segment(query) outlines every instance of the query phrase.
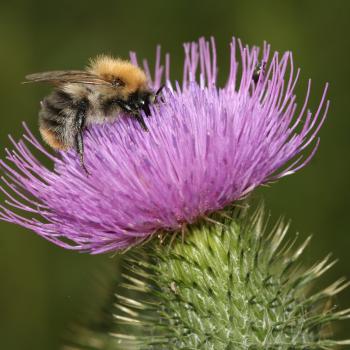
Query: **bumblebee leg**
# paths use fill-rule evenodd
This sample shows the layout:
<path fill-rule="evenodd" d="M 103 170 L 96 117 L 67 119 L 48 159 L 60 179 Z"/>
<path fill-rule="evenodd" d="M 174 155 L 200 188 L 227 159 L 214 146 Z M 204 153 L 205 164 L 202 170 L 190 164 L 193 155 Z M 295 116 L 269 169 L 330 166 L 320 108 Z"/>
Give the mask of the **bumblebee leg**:
<path fill-rule="evenodd" d="M 138 114 L 134 114 L 135 119 L 136 119 L 144 130 L 145 131 L 149 132 L 147 131 L 149 131 L 146 124 L 145 123 L 144 119 L 143 119 L 142 115 Z"/>
<path fill-rule="evenodd" d="M 144 104 L 143 108 L 142 108 L 145 113 L 145 114 L 147 118 L 150 117 L 151 113 L 151 111 L 149 107 L 149 103 L 148 102 Z"/>
<path fill-rule="evenodd" d="M 91 175 L 90 174 L 86 168 L 84 162 L 84 149 L 83 134 L 83 130 L 85 122 L 85 109 L 79 109 L 76 116 L 76 124 L 77 132 L 75 138 L 75 146 L 76 150 L 79 155 L 80 159 L 80 163 L 87 176 Z"/>
<path fill-rule="evenodd" d="M 146 124 L 145 123 L 143 117 L 128 104 L 121 101 L 118 101 L 119 106 L 126 112 L 132 115 L 138 121 L 141 126 L 145 131 L 149 131 Z"/>
<path fill-rule="evenodd" d="M 87 176 L 91 175 L 90 174 L 87 169 L 84 163 L 84 146 L 83 139 L 82 130 L 79 130 L 76 135 L 75 139 L 76 145 L 76 150 L 79 155 L 80 159 L 80 163 Z"/>

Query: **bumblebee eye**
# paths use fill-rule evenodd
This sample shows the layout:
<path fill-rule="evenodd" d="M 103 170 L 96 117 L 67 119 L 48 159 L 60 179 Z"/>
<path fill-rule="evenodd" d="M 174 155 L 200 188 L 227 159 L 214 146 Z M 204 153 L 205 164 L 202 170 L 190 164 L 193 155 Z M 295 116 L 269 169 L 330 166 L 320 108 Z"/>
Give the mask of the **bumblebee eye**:
<path fill-rule="evenodd" d="M 113 86 L 114 87 L 121 87 L 125 86 L 125 82 L 119 78 L 114 78 L 111 82 L 111 83 Z"/>

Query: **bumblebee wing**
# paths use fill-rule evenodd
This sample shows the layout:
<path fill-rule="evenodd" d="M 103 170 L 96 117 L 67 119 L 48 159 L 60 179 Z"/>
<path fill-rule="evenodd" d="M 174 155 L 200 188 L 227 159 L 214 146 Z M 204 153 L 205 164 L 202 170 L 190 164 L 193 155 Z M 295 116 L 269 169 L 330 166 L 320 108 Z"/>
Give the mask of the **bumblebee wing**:
<path fill-rule="evenodd" d="M 72 70 L 65 71 L 51 71 L 31 74 L 26 76 L 26 81 L 23 83 L 39 82 L 50 83 L 56 85 L 67 83 L 78 83 L 100 85 L 110 85 L 110 83 L 104 80 L 93 74 L 86 71 Z"/>

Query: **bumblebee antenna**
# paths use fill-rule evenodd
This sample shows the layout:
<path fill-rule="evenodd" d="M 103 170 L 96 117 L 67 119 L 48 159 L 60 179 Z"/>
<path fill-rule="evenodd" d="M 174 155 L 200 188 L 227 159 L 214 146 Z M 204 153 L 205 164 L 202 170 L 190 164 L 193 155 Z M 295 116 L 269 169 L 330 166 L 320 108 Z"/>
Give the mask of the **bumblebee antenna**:
<path fill-rule="evenodd" d="M 156 92 L 155 95 L 156 99 L 158 96 L 159 94 L 160 96 L 161 91 L 164 89 L 165 85 L 164 84 L 160 86 Z"/>

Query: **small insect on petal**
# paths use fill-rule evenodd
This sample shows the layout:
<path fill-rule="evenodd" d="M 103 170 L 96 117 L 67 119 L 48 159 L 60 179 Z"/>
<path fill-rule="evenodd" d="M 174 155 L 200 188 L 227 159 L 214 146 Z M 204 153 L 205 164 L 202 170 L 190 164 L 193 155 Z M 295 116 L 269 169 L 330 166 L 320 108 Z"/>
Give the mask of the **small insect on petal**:
<path fill-rule="evenodd" d="M 266 62 L 261 62 L 256 65 L 253 72 L 253 80 L 256 85 L 260 79 L 261 81 L 264 77 L 265 71 Z"/>

